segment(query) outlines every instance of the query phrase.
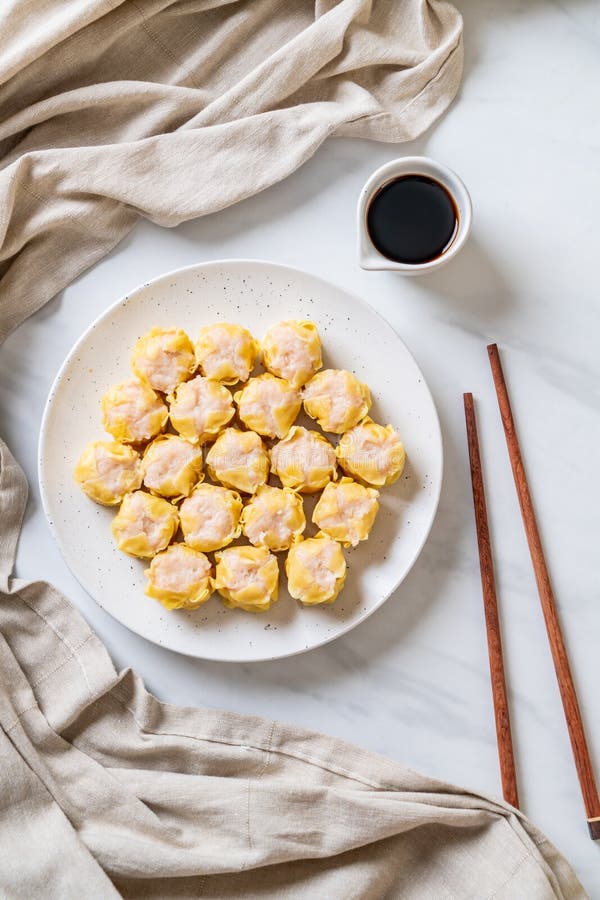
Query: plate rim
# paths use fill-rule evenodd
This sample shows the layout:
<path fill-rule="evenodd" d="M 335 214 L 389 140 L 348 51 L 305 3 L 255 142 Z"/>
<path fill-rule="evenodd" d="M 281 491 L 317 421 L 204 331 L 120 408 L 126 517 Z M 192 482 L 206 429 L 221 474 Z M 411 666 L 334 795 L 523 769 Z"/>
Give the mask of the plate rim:
<path fill-rule="evenodd" d="M 445 457 L 443 437 L 438 411 L 430 388 L 414 355 L 402 337 L 385 317 L 365 299 L 342 286 L 307 270 L 261 258 L 243 257 L 232 257 L 202 261 L 166 271 L 147 281 L 142 282 L 112 303 L 87 326 L 66 354 L 51 384 L 46 397 L 40 427 L 37 451 L 37 468 L 38 486 L 46 523 L 68 570 L 91 600 L 113 620 L 133 634 L 163 649 L 188 658 L 216 662 L 244 664 L 267 662 L 293 657 L 318 649 L 345 635 L 362 624 L 384 605 L 401 586 L 417 562 L 430 535 L 438 512 L 443 482 Z M 50 512 L 44 468 L 43 450 L 45 442 L 51 405 L 66 369 L 79 348 L 93 331 L 118 308 L 133 295 L 164 279 L 188 271 L 199 269 L 211 269 L 230 264 L 257 264 L 286 271 L 298 275 L 307 276 L 343 292 L 355 302 L 366 308 L 393 332 L 422 376 L 422 385 L 428 395 L 434 415 L 436 437 L 439 448 L 439 467 L 436 490 L 430 519 L 411 561 L 398 583 L 373 606 L 355 620 L 343 624 L 335 634 L 326 636 L 310 646 L 251 659 L 218 655 L 197 654 L 176 649 L 138 631 L 123 622 L 93 596 L 69 564 L 64 546 Z"/>

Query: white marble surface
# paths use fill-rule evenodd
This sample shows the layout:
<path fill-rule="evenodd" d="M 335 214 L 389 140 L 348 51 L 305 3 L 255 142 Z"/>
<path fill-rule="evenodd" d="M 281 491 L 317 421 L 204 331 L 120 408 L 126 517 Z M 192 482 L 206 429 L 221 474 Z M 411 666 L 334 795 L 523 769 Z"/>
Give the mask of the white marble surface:
<path fill-rule="evenodd" d="M 32 491 L 17 562 L 19 575 L 53 580 L 80 609 L 107 644 L 118 666 L 134 666 L 158 696 L 179 703 L 209 705 L 277 717 L 340 735 L 446 780 L 498 794 L 499 782 L 462 410 L 462 391 L 472 390 L 477 399 L 495 554 L 523 808 L 570 859 L 591 896 L 600 898 L 600 848 L 589 840 L 488 369 L 485 346 L 491 339 L 500 343 L 595 763 L 600 778 L 600 706 L 597 673 L 600 617 L 598 572 L 600 467 L 598 250 L 600 242 L 600 10 L 596 0 L 471 0 L 459 3 L 464 13 L 467 55 L 464 89 L 454 106 L 428 136 L 402 147 L 330 140 L 305 167 L 279 186 L 215 216 L 168 231 L 144 224 L 112 254 L 12 335 L 0 351 L 0 430 L 27 472 Z M 239 666 L 198 662 L 176 656 L 129 633 L 96 607 L 67 570 L 44 522 L 36 481 L 36 443 L 46 393 L 63 358 L 82 330 L 114 299 L 162 271 L 199 260 L 238 256 L 267 258 L 307 269 L 361 294 L 388 318 L 416 354 L 436 399 L 445 438 L 446 470 L 440 510 L 427 548 L 399 592 L 378 613 L 348 636 L 312 653 L 285 661 Z M 407 153 L 428 153 L 457 169 L 471 190 L 475 214 L 473 235 L 460 257 L 434 276 L 409 280 L 390 273 L 362 273 L 355 258 L 354 207 L 359 189 L 370 172 L 386 160 Z"/>

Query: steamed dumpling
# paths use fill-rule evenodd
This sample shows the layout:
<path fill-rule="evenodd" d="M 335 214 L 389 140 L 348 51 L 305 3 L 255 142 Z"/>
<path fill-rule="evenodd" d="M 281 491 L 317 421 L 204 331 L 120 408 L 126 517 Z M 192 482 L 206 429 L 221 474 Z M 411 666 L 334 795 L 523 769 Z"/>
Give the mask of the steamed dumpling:
<path fill-rule="evenodd" d="M 125 443 L 140 443 L 149 441 L 163 430 L 168 418 L 168 408 L 155 391 L 147 385 L 137 380 L 131 380 L 111 387 L 101 400 L 103 426 L 115 439 Z"/>
<path fill-rule="evenodd" d="M 188 496 L 195 485 L 202 478 L 203 460 L 201 449 L 178 435 L 167 434 L 157 437 L 145 450 L 141 464 L 144 485 L 153 493 L 164 497 L 177 499 Z"/>
<path fill-rule="evenodd" d="M 320 490 L 335 476 L 336 468 L 335 449 L 325 437 L 318 432 L 299 426 L 293 426 L 286 437 L 273 446 L 270 452 L 272 473 L 278 476 L 284 486 L 303 493 L 315 493 Z"/>
<path fill-rule="evenodd" d="M 78 462 L 74 472 L 74 478 L 88 497 L 97 503 L 108 506 L 117 505 L 127 493 L 137 490 L 141 486 L 142 478 L 139 454 L 131 447 L 118 442 L 95 441 L 88 444 Z"/>
<path fill-rule="evenodd" d="M 166 500 L 141 491 L 136 491 L 125 496 L 111 527 L 113 535 L 120 550 L 132 556 L 148 558 L 165 549 L 172 539 L 179 525 L 179 517 L 176 507 Z"/>
<path fill-rule="evenodd" d="M 278 322 L 268 330 L 262 342 L 262 361 L 267 371 L 287 380 L 294 388 L 299 388 L 315 374 L 322 366 L 321 343 L 317 327 L 310 321 L 291 321 Z"/>
<path fill-rule="evenodd" d="M 224 430 L 217 439 L 207 454 L 206 463 L 210 478 L 226 486 L 245 493 L 254 493 L 259 486 L 266 483 L 269 473 L 269 456 L 259 435 L 250 431 L 244 432 L 232 427 Z"/>
<path fill-rule="evenodd" d="M 367 539 L 372 527 L 379 508 L 378 491 L 372 488 L 364 486 L 344 476 L 339 482 L 331 482 L 326 486 L 313 511 L 312 521 L 328 536 L 343 543 L 347 547 L 355 547 L 359 542 Z"/>
<path fill-rule="evenodd" d="M 208 484 L 199 484 L 188 498 L 183 501 L 180 508 L 181 527 L 186 544 L 196 550 L 207 552 L 222 548 L 239 536 L 241 529 L 239 522 L 242 509 L 242 501 L 239 494 L 224 487 Z"/>
<path fill-rule="evenodd" d="M 202 373 L 207 377 L 226 384 L 234 384 L 239 381 L 246 381 L 254 367 L 258 351 L 258 344 L 249 331 L 238 324 L 218 323 L 201 328 L 196 346 L 196 359 Z"/>
<path fill-rule="evenodd" d="M 311 418 L 315 419 L 324 431 L 340 434 L 348 430 L 358 423 L 368 412 L 372 403 L 369 388 L 358 380 L 353 374 L 345 370 L 326 369 L 318 373 L 308 382 L 303 391 L 304 409 Z"/>
<path fill-rule="evenodd" d="M 278 590 L 279 569 L 276 557 L 264 548 L 249 546 L 235 546 L 219 552 L 215 554 L 216 570 L 214 586 L 221 596 L 225 605 L 231 608 L 238 608 L 251 612 L 264 612 L 277 600 Z"/>
<path fill-rule="evenodd" d="M 397 433 L 391 425 L 381 426 L 367 417 L 342 436 L 337 448 L 338 461 L 343 470 L 358 480 L 374 487 L 379 487 L 394 483 L 403 472 L 406 458 L 404 447 Z"/>
<path fill-rule="evenodd" d="M 258 488 L 256 493 L 248 502 L 242 512 L 241 521 L 243 533 L 254 546 L 264 547 L 274 552 L 288 549 L 293 540 L 304 532 L 306 523 L 301 496 L 288 488 L 279 488 L 263 485 Z"/>
<path fill-rule="evenodd" d="M 263 436 L 282 438 L 288 433 L 300 410 L 302 402 L 299 392 L 285 380 L 268 373 L 249 379 L 240 392 L 234 394 L 234 400 L 238 404 L 239 416 L 247 428 Z"/>
<path fill-rule="evenodd" d="M 155 556 L 145 574 L 148 581 L 145 594 L 160 601 L 167 609 L 194 609 L 206 602 L 212 594 L 211 564 L 209 559 L 202 553 L 194 550 L 182 543 L 175 543 Z"/>
<path fill-rule="evenodd" d="M 203 443 L 213 438 L 229 423 L 235 412 L 231 393 L 223 385 L 202 376 L 197 376 L 191 380 L 178 385 L 171 400 L 170 413 L 171 423 L 176 431 L 193 443 Z"/>
<path fill-rule="evenodd" d="M 146 334 L 138 339 L 134 347 L 131 360 L 132 369 L 139 379 L 155 390 L 167 394 L 172 393 L 178 384 L 190 378 L 196 366 L 193 344 L 184 330 L 172 327 L 167 329 L 154 328 Z"/>
<path fill-rule="evenodd" d="M 340 544 L 326 535 L 319 533 L 313 538 L 301 539 L 292 545 L 288 554 L 285 565 L 288 582 L 288 590 L 291 596 L 305 605 L 314 605 L 324 603 L 331 603 L 336 599 L 343 587 L 346 576 L 347 566 Z"/>

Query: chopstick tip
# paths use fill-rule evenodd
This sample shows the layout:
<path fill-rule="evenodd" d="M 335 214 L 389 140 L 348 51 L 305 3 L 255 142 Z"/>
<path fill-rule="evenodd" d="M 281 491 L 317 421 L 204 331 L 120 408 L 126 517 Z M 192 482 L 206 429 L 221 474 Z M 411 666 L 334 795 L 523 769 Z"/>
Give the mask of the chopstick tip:
<path fill-rule="evenodd" d="M 475 415 L 475 408 L 473 394 L 469 392 L 465 392 L 463 395 L 463 400 L 464 410 L 467 426 L 467 434 L 474 427 Z"/>
<path fill-rule="evenodd" d="M 597 818 L 588 819 L 588 826 L 591 839 L 595 841 L 600 839 L 600 817 L 595 817 Z"/>

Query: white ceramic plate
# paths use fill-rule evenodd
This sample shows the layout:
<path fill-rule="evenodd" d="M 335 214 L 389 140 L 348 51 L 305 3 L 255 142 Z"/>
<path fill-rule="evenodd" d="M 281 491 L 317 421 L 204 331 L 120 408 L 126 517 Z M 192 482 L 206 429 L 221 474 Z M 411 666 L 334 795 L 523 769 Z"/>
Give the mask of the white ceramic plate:
<path fill-rule="evenodd" d="M 353 628 L 380 606 L 402 582 L 418 555 L 431 528 L 439 498 L 442 475 L 442 444 L 438 419 L 432 398 L 417 364 L 397 334 L 370 306 L 331 284 L 299 270 L 255 260 L 226 260 L 195 265 L 167 274 L 143 286 L 114 305 L 86 330 L 63 364 L 48 397 L 40 435 L 39 476 L 42 499 L 49 524 L 68 566 L 97 603 L 125 626 L 149 640 L 183 654 L 215 660 L 246 661 L 285 657 L 322 645 Z M 290 318 L 315 320 L 323 337 L 325 366 L 349 369 L 370 386 L 374 400 L 371 416 L 377 421 L 394 424 L 406 446 L 408 461 L 403 478 L 381 493 L 381 508 L 370 539 L 348 554 L 349 570 L 344 590 L 333 605 L 303 609 L 288 594 L 282 576 L 279 601 L 266 613 L 258 615 L 226 609 L 215 596 L 196 612 L 167 612 L 158 602 L 144 596 L 146 563 L 123 555 L 114 546 L 109 526 L 116 510 L 98 506 L 85 497 L 73 480 L 73 468 L 86 443 L 104 436 L 100 420 L 100 398 L 110 385 L 129 377 L 130 352 L 136 338 L 154 326 L 182 326 L 194 339 L 201 326 L 219 320 L 240 322 L 260 338 L 271 323 Z M 393 602 L 411 602 L 399 591 Z"/>

